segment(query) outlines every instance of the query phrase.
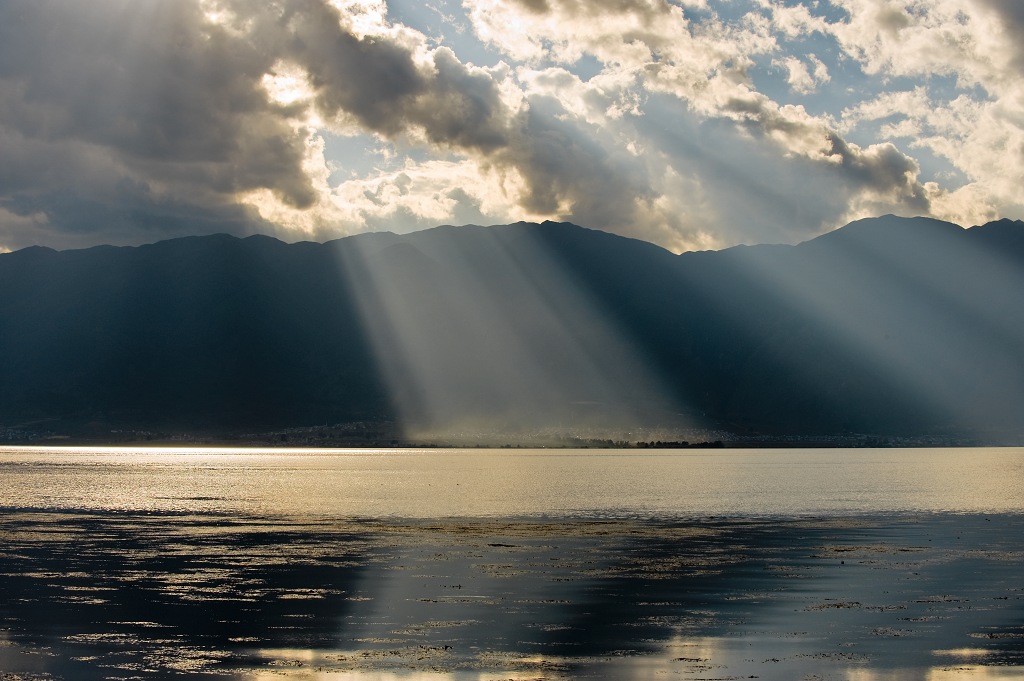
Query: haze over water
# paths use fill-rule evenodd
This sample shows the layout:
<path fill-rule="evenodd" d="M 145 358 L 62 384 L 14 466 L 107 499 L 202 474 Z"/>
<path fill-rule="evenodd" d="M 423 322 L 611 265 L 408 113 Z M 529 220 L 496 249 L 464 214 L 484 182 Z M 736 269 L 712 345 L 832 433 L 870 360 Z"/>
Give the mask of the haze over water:
<path fill-rule="evenodd" d="M 91 448 L 2 448 L 0 460 L 0 671 L 16 679 L 321 678 L 442 680 L 680 678 L 1001 679 L 1024 678 L 1024 546 L 1024 452 L 1019 449 L 824 450 L 686 450 L 645 453 L 604 450 L 294 450 Z"/>

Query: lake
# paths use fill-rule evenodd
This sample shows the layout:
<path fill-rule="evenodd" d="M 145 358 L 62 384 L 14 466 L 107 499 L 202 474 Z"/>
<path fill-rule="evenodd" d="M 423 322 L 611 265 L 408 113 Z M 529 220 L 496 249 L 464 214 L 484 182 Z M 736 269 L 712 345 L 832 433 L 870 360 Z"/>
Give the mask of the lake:
<path fill-rule="evenodd" d="M 126 448 L 0 448 L 0 679 L 276 678 L 433 679 L 717 679 L 1024 679 L 1024 449 L 664 450 L 310 450 Z"/>

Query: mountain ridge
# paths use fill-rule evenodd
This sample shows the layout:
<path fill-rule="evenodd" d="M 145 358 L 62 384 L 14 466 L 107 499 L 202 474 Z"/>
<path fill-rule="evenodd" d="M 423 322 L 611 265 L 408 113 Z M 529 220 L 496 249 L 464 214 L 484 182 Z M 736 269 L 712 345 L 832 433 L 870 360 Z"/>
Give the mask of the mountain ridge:
<path fill-rule="evenodd" d="M 570 222 L 545 220 L 541 222 L 518 221 L 513 223 L 484 225 L 472 224 L 457 225 L 445 224 L 411 232 L 401 233 L 385 230 L 358 233 L 320 242 L 305 240 L 287 242 L 268 234 L 252 234 L 243 236 L 221 233 L 182 236 L 136 245 L 120 245 L 101 244 L 81 248 L 59 249 L 41 245 L 33 245 L 7 252 L 0 252 L 0 258 L 29 253 L 64 253 L 116 249 L 130 250 L 151 248 L 162 244 L 209 240 L 260 241 L 275 242 L 288 246 L 316 245 L 329 247 L 354 239 L 368 239 L 386 237 L 400 240 L 444 231 L 491 230 L 507 228 L 549 228 L 567 227 L 630 242 L 644 244 L 648 247 L 672 253 L 665 248 L 639 238 L 620 235 L 609 231 L 588 227 Z M 890 214 L 876 217 L 862 218 L 795 244 L 766 243 L 758 244 L 740 244 L 715 250 L 685 251 L 675 255 L 683 256 L 716 253 L 734 250 L 755 249 L 790 249 L 857 232 L 864 226 L 876 231 L 884 231 L 886 223 L 889 227 L 918 223 L 935 225 L 952 232 L 964 234 L 986 232 L 998 232 L 1007 238 L 1024 240 L 1024 220 L 1002 218 L 966 228 L 951 222 L 929 217 L 902 217 Z"/>
<path fill-rule="evenodd" d="M 58 251 L 31 248 L 0 255 L 0 426 L 12 428 L 34 421 L 99 424 L 103 427 L 236 432 L 357 421 L 398 421 L 407 432 L 436 433 L 472 428 L 508 433 L 511 439 L 542 428 L 582 432 L 653 425 L 753 434 L 819 436 L 855 433 L 956 438 L 982 442 L 1018 442 L 1024 417 L 1024 306 L 1015 294 L 1024 282 L 1024 222 L 1003 220 L 967 229 L 938 221 L 885 216 L 855 223 L 802 243 L 676 254 L 649 243 L 564 223 L 450 226 L 403 235 L 381 232 L 328 241 L 288 243 L 263 235 L 190 237 L 141 246 Z"/>

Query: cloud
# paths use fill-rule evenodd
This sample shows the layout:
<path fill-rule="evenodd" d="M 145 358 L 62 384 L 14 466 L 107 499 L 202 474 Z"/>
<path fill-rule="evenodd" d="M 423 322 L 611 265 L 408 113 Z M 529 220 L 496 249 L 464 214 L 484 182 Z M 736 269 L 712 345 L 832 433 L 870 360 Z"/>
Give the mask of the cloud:
<path fill-rule="evenodd" d="M 1004 22 L 1011 12 L 985 10 L 992 7 L 1001 8 L 1003 3 L 996 0 L 920 0 L 911 5 L 893 0 L 835 0 L 835 4 L 844 9 L 847 15 L 845 20 L 821 25 L 821 29 L 838 39 L 845 52 L 858 60 L 867 73 L 898 76 L 929 76 L 944 74 L 956 76 L 963 86 L 979 85 L 994 93 L 1015 81 L 1008 67 L 1020 54 L 1019 34 Z"/>
<path fill-rule="evenodd" d="M 869 211 L 953 217 L 1024 213 L 1024 88 L 1020 80 L 1022 18 L 1019 3 L 1003 0 L 841 0 L 786 5 L 765 0 L 669 2 L 665 0 L 464 0 L 465 20 L 476 39 L 505 60 L 484 68 L 460 59 L 460 45 L 393 21 L 383 0 L 178 0 L 102 0 L 84 5 L 56 0 L 10 0 L 0 5 L 0 227 L 6 248 L 40 242 L 55 246 L 142 242 L 179 234 L 222 231 L 324 239 L 369 229 L 415 229 L 443 222 L 560 218 L 651 240 L 676 250 L 769 240 L 799 240 Z M 380 164 L 346 158 L 332 150 L 333 139 L 362 137 L 390 147 L 395 158 Z M 967 178 L 954 185 L 921 167 L 934 156 Z"/>
<path fill-rule="evenodd" d="M 642 167 L 627 153 L 617 155 L 600 142 L 602 131 L 571 115 L 557 99 L 539 94 L 508 97 L 501 83 L 509 74 L 501 69 L 489 70 L 462 64 L 446 46 L 428 50 L 419 40 L 390 41 L 369 35 L 361 38 L 337 29 L 341 17 L 336 9 L 320 4 L 309 10 L 309 3 L 292 3 L 280 16 L 270 13 L 256 29 L 260 44 L 271 44 L 283 21 L 288 38 L 278 51 L 308 73 L 316 110 L 326 120 L 354 118 L 362 128 L 406 144 L 420 143 L 463 155 L 496 178 L 512 178 L 500 184 L 514 202 L 513 212 L 540 217 L 570 217 L 591 226 L 630 229 L 636 225 L 638 205 L 648 199 Z M 418 222 L 444 219 L 440 207 L 453 204 L 450 192 L 436 192 L 431 200 L 413 202 L 408 188 L 384 181 L 375 192 L 362 196 L 408 225 L 414 215 Z M 375 210 L 353 196 L 364 224 L 379 224 Z M 482 206 L 484 192 L 475 192 Z M 307 11 L 287 11 L 298 6 Z"/>
<path fill-rule="evenodd" d="M 723 243 L 792 243 L 806 239 L 818 232 L 873 211 L 895 211 L 905 214 L 919 214 L 930 195 L 916 179 L 914 161 L 888 144 L 861 149 L 839 136 L 823 139 L 822 147 L 804 154 L 780 154 L 778 141 L 766 135 L 736 135 L 736 123 L 728 118 L 709 119 L 691 114 L 677 117 L 675 125 L 652 136 L 647 157 L 653 157 L 651 175 L 658 178 L 656 186 L 667 209 L 677 220 L 676 231 L 691 238 L 690 248 L 719 246 Z M 676 107 L 673 99 L 663 96 L 649 102 L 651 116 L 660 116 Z M 755 121 L 749 124 L 756 130 L 761 124 Z"/>
<path fill-rule="evenodd" d="M 346 181 L 333 190 L 332 195 L 340 219 L 367 229 L 405 232 L 446 223 L 463 224 L 493 223 L 494 216 L 505 216 L 516 207 L 509 197 L 517 189 L 508 185 L 515 180 L 501 177 L 470 159 L 456 162 L 433 160 L 420 163 L 408 162 L 403 168 L 371 177 Z"/>
<path fill-rule="evenodd" d="M 948 162 L 967 177 L 967 186 L 944 189 L 934 184 L 932 215 L 960 221 L 973 216 L 1024 215 L 1024 88 L 1018 76 L 1024 53 L 1020 40 L 1022 25 L 1020 3 L 985 0 L 962 2 L 935 0 L 917 2 L 913 13 L 901 5 L 874 0 L 843 0 L 849 19 L 827 26 L 850 54 L 857 56 L 866 72 L 894 78 L 925 78 L 924 82 L 910 90 L 887 91 L 843 111 L 843 130 L 863 129 L 865 122 L 891 119 L 878 130 L 882 137 L 908 139 L 912 148 L 925 149 Z M 933 81 L 933 74 L 945 74 L 955 79 L 958 86 L 950 90 Z M 898 12 L 903 19 L 895 22 L 884 17 Z"/>
<path fill-rule="evenodd" d="M 810 70 L 807 63 L 793 56 L 782 59 L 779 64 L 788 71 L 787 82 L 792 90 L 800 94 L 807 94 L 814 91 L 819 84 L 826 82 L 830 79 L 827 66 L 813 54 L 809 54 L 806 59 L 810 64 Z"/>
<path fill-rule="evenodd" d="M 858 66 L 880 92 L 847 109 L 842 113 L 842 130 L 849 132 L 864 122 L 892 116 L 895 120 L 879 129 L 882 138 L 909 138 L 912 148 L 927 149 L 968 176 L 972 189 L 959 193 L 983 202 L 976 207 L 988 214 L 997 205 L 1004 214 L 1020 214 L 1024 207 L 1024 165 L 1016 150 L 1021 149 L 1021 123 L 1024 119 L 1024 90 L 1019 77 L 1024 49 L 1020 40 L 1022 26 L 1020 4 L 1009 0 L 919 0 L 909 3 L 886 0 L 836 0 L 832 3 L 844 11 L 842 17 L 829 21 L 822 17 L 812 17 L 805 7 L 790 8 L 768 4 L 774 27 L 789 36 L 825 35 L 835 40 L 843 55 Z M 931 209 L 936 216 L 957 219 L 964 211 L 947 212 L 948 201 L 940 200 Z M 952 190 L 937 189 L 936 199 Z"/>
<path fill-rule="evenodd" d="M 392 138 L 418 131 L 430 142 L 484 151 L 505 144 L 505 115 L 495 81 L 487 71 L 462 64 L 447 47 L 427 51 L 418 36 L 396 32 L 360 36 L 344 29 L 344 15 L 331 5 L 305 0 L 294 0 L 288 4 L 260 6 L 252 38 L 261 45 L 273 47 L 276 57 L 294 62 L 307 73 L 318 112 L 328 120 L 341 116 L 353 118 L 361 128 Z M 254 13 L 248 12 L 245 21 L 252 24 Z M 251 8 L 258 3 L 244 2 L 241 7 Z"/>
<path fill-rule="evenodd" d="M 1024 67 L 1024 45 L 1019 38 L 1024 34 L 1024 6 L 1016 0 L 978 0 L 981 10 L 989 9 L 995 13 L 997 20 L 995 28 L 999 35 L 1000 46 L 1010 50 L 1012 63 L 1019 69 Z"/>
<path fill-rule="evenodd" d="M 92 238 L 143 241 L 182 231 L 225 230 L 242 233 L 276 224 L 286 233 L 326 234 L 332 218 L 343 218 L 342 233 L 367 226 L 383 227 L 382 214 L 359 202 L 340 203 L 351 187 L 332 189 L 325 178 L 323 151 L 311 126 L 313 115 L 329 128 L 366 131 L 402 144 L 458 153 L 486 178 L 512 178 L 502 186 L 517 203 L 500 212 L 545 216 L 568 212 L 601 226 L 612 220 L 631 221 L 630 207 L 643 187 L 611 165 L 594 129 L 556 118 L 564 111 L 503 90 L 502 73 L 462 64 L 448 47 L 428 49 L 417 34 L 362 22 L 363 36 L 355 33 L 353 18 L 330 4 L 301 0 L 272 5 L 239 1 L 207 5 L 218 10 L 219 23 L 212 23 L 197 3 L 134 3 L 106 0 L 89 13 L 66 3 L 13 3 L 6 6 L 8 15 L 3 77 L 12 86 L 3 100 L 2 143 L 6 158 L 19 160 L 6 168 L 4 205 L 8 213 L 24 216 L 43 213 L 53 229 L 44 235 L 55 243 L 77 243 L 70 233 L 88 233 Z M 388 193 L 387 215 L 414 217 L 419 227 L 447 217 L 441 206 L 479 216 L 466 205 L 497 206 L 480 191 L 451 185 L 434 200 L 409 200 L 410 192 Z M 421 172 L 418 187 L 431 184 Z M 133 33 L 123 24 L 140 23 Z M 139 222 L 134 235 L 127 222 Z M 113 42 L 106 36 L 117 25 Z M 45 33 L 46 42 L 30 38 Z"/>
<path fill-rule="evenodd" d="M 519 170 L 527 186 L 521 200 L 525 208 L 535 214 L 551 214 L 573 218 L 596 227 L 629 226 L 635 218 L 635 203 L 643 200 L 647 184 L 642 167 L 632 158 L 611 158 L 612 153 L 600 143 L 600 132 L 581 122 L 565 116 L 565 110 L 556 100 L 534 96 L 529 102 L 529 109 L 521 116 L 518 142 L 506 148 L 498 158 L 499 162 Z"/>
<path fill-rule="evenodd" d="M 269 101 L 258 84 L 269 63 L 250 43 L 206 22 L 197 3 L 102 0 L 86 5 L 48 0 L 13 0 L 0 6 L 0 153 L 5 158 L 0 205 L 17 215 L 45 214 L 54 236 L 62 232 L 92 232 L 97 237 L 137 242 L 176 233 L 200 231 L 250 231 L 268 227 L 233 199 L 236 193 L 258 187 L 270 187 L 284 202 L 297 207 L 309 206 L 316 199 L 301 167 L 303 145 L 288 122 L 288 110 Z M 137 223 L 137 234 L 127 237 L 128 227 L 104 226 L 110 221 Z"/>
<path fill-rule="evenodd" d="M 842 113 L 842 126 L 844 130 L 850 130 L 863 121 L 875 121 L 893 118 L 914 119 L 933 106 L 926 87 L 920 86 L 910 90 L 883 92 L 872 99 L 863 100 L 854 106 L 844 109 Z"/>
<path fill-rule="evenodd" d="M 795 35 L 834 31 L 826 21 L 806 11 L 766 4 L 770 11 L 778 8 L 777 20 L 753 10 L 737 21 L 727 22 L 714 15 L 696 24 L 679 7 L 656 1 L 636 3 L 604 2 L 584 7 L 572 0 L 552 0 L 517 11 L 517 4 L 472 0 L 470 14 L 480 35 L 513 57 L 539 64 L 549 61 L 570 65 L 586 53 L 605 65 L 605 79 L 595 78 L 583 86 L 568 84 L 568 95 L 558 95 L 566 108 L 593 123 L 595 112 L 579 102 L 614 101 L 627 96 L 633 104 L 628 129 L 608 117 L 600 124 L 605 131 L 649 152 L 654 139 L 665 137 L 657 130 L 694 113 L 702 120 L 730 122 L 735 127 L 715 126 L 716 136 L 737 148 L 757 148 L 757 156 L 775 148 L 775 164 L 809 174 L 824 173 L 830 180 L 831 190 L 819 196 L 774 197 L 801 206 L 818 202 L 823 210 L 803 211 L 799 227 L 807 235 L 834 225 L 838 215 L 859 214 L 869 206 L 902 213 L 930 212 L 929 194 L 917 180 L 918 165 L 891 144 L 863 147 L 846 141 L 832 118 L 812 115 L 801 105 L 782 105 L 755 88 L 749 73 L 757 58 L 771 56 L 782 50 L 775 33 Z M 659 172 L 645 172 L 646 178 L 691 178 L 686 182 L 703 198 L 746 192 L 759 181 L 745 173 L 717 172 L 733 161 L 720 162 L 710 154 L 688 155 L 679 144 L 661 148 Z M 813 53 L 801 58 L 789 55 L 774 59 L 786 69 L 791 89 L 803 95 L 832 80 L 828 66 Z M 764 213 L 722 207 L 711 211 L 720 219 L 760 219 L 764 236 L 791 231 L 765 223 Z M 719 246 L 750 237 L 752 228 L 719 221 Z M 679 244 L 703 234 L 702 224 L 684 219 L 671 221 Z M 634 194 L 636 203 L 649 206 L 668 203 L 654 179 L 644 192 Z M 658 116 L 644 102 L 655 95 L 669 95 L 679 102 L 675 114 L 661 105 Z M 743 181 L 748 185 L 715 187 L 718 183 Z M 792 163 L 794 156 L 804 157 L 804 162 Z"/>

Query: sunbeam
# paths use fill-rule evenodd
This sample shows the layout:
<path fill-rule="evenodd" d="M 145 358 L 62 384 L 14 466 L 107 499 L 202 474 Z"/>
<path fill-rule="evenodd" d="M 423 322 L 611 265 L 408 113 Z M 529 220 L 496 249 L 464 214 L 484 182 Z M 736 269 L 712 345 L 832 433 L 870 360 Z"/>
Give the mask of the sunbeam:
<path fill-rule="evenodd" d="M 907 419 L 951 432 L 969 433 L 990 442 L 1007 439 L 1006 425 L 1019 422 L 1024 398 L 1024 375 L 1019 350 L 1024 344 L 1022 308 L 1014 294 L 1024 283 L 1019 270 L 968 230 L 930 220 L 905 221 L 882 218 L 854 224 L 794 248 L 742 248 L 731 251 L 731 265 L 723 275 L 741 290 L 755 291 L 765 307 L 782 311 L 765 326 L 753 309 L 729 310 L 736 303 L 735 289 L 720 286 L 724 276 L 707 278 L 698 289 L 712 307 L 731 319 L 736 332 L 754 347 L 762 343 L 767 351 L 756 351 L 736 392 L 741 395 L 746 385 L 781 379 L 794 385 L 807 402 L 839 413 L 857 403 L 874 405 L 873 421 Z M 849 424 L 857 424 L 857 416 L 848 413 Z M 853 375 L 859 384 L 844 383 Z"/>
<path fill-rule="evenodd" d="M 372 234 L 345 240 L 338 256 L 376 350 L 378 361 L 407 431 L 421 437 L 460 434 L 480 437 L 534 433 L 550 430 L 586 437 L 623 438 L 628 428 L 670 426 L 683 430 L 693 425 L 679 416 L 679 407 L 649 366 L 638 348 L 589 300 L 587 294 L 546 249 L 541 231 L 565 229 L 561 224 L 519 225 L 496 229 L 475 227 L 434 229 L 426 239 L 419 235 Z"/>

